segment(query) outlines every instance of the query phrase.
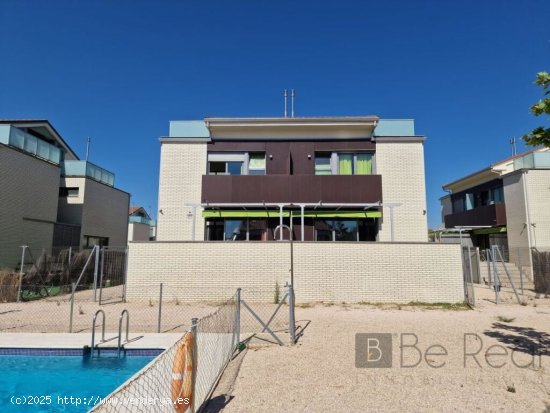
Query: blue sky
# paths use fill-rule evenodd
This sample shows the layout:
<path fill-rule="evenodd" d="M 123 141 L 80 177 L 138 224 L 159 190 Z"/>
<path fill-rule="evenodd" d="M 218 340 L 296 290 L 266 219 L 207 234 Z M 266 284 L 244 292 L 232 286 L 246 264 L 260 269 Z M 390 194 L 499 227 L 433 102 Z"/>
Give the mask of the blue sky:
<path fill-rule="evenodd" d="M 427 136 L 425 152 L 429 225 L 433 227 L 440 223 L 438 198 L 443 194 L 440 185 L 510 155 L 509 137 L 518 137 L 543 121 L 532 116 L 528 107 L 542 95 L 533 82 L 537 71 L 550 70 L 550 2 L 546 0 L 514 1 L 288 1 L 44 1 L 0 0 L 0 118 L 48 118 L 79 155 L 84 156 L 87 135 L 92 139 L 90 160 L 116 173 L 116 185 L 132 194 L 132 204 L 142 205 L 156 213 L 159 160 L 159 136 L 168 134 L 168 120 L 201 118 L 205 116 L 282 116 L 282 89 L 297 89 L 296 116 L 374 114 L 387 118 L 416 118 L 416 132 Z"/>

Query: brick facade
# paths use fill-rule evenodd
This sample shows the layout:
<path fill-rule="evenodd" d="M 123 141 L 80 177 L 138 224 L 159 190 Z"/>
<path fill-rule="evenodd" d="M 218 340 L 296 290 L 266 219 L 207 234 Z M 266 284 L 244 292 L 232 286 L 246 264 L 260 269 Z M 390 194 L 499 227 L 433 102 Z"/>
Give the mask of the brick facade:
<path fill-rule="evenodd" d="M 388 302 L 407 303 L 413 301 L 454 303 L 463 301 L 464 295 L 460 246 L 448 244 L 408 243 L 332 243 L 296 242 L 294 246 L 294 270 L 296 297 L 298 303 L 323 301 L 330 302 Z M 129 301 L 157 300 L 160 282 L 164 283 L 164 295 L 167 299 L 192 300 L 221 300 L 227 298 L 239 287 L 257 292 L 254 296 L 265 301 L 273 300 L 276 282 L 282 287 L 290 278 L 290 254 L 288 242 L 267 243 L 255 242 L 138 242 L 129 244 L 127 295 Z"/>

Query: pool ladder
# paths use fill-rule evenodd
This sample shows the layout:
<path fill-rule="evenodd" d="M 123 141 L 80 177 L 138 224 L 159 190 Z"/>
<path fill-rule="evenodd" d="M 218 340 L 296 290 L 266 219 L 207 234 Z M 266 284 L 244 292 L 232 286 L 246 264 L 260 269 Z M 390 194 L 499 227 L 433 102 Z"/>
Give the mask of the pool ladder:
<path fill-rule="evenodd" d="M 106 342 L 105 337 L 105 312 L 100 309 L 95 314 L 93 318 L 92 334 L 91 345 L 91 356 L 93 359 L 94 349 L 97 350 L 99 356 L 99 344 Z M 124 309 L 119 317 L 118 336 L 111 339 L 117 338 L 118 341 L 117 346 L 117 357 L 120 357 L 121 350 L 123 346 L 122 339 L 122 324 L 125 314 L 126 316 L 126 331 L 124 344 L 125 343 L 129 342 L 129 314 L 128 310 Z M 101 324 L 102 328 L 102 333 L 100 342 L 96 346 L 95 339 L 95 335 L 97 323 L 97 319 L 98 315 L 102 315 L 102 320 Z"/>

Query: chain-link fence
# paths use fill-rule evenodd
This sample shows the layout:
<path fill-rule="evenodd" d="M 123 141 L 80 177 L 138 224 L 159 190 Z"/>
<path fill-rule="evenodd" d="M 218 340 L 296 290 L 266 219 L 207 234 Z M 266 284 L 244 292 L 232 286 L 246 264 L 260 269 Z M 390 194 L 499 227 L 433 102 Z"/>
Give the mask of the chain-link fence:
<path fill-rule="evenodd" d="M 200 319 L 193 319 L 190 330 L 184 333 L 181 339 L 157 358 L 143 370 L 105 399 L 103 403 L 97 406 L 93 411 L 104 412 L 132 412 L 171 411 L 177 406 L 176 411 L 197 411 L 206 403 L 225 367 L 238 347 L 239 341 L 239 295 L 238 291 L 231 299 L 221 304 L 215 312 Z M 137 400 L 142 402 L 129 404 L 129 400 Z"/>
<path fill-rule="evenodd" d="M 534 284 L 534 288 L 537 293 L 541 293 L 546 295 L 550 295 L 550 248 L 548 249 L 533 249 L 532 252 L 533 272 Z"/>

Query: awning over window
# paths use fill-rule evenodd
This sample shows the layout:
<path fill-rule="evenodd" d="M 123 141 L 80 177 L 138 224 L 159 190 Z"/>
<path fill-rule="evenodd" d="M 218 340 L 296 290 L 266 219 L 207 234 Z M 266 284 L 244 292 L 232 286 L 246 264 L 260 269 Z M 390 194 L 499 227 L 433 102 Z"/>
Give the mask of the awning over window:
<path fill-rule="evenodd" d="M 204 210 L 201 215 L 205 218 L 276 218 L 280 217 L 280 211 L 270 211 L 264 210 L 256 211 L 238 210 L 240 211 L 222 210 Z M 317 218 L 321 219 L 330 218 L 382 218 L 382 212 L 378 211 L 366 211 L 362 210 L 358 211 L 304 211 L 304 217 L 311 218 Z M 302 217 L 300 211 L 293 211 L 292 216 L 296 218 Z M 289 210 L 281 212 L 283 217 L 287 217 L 291 216 Z"/>
<path fill-rule="evenodd" d="M 503 227 L 486 228 L 473 230 L 472 233 L 475 235 L 496 234 L 499 233 L 507 233 L 507 227 L 505 226 L 501 226 Z"/>
<path fill-rule="evenodd" d="M 252 211 L 242 210 L 238 211 L 222 210 L 206 210 L 201 213 L 204 218 L 262 218 L 279 218 L 280 216 L 279 211 Z M 283 211 L 282 216 L 285 217 L 289 217 L 290 215 L 289 211 Z"/>

